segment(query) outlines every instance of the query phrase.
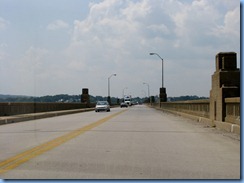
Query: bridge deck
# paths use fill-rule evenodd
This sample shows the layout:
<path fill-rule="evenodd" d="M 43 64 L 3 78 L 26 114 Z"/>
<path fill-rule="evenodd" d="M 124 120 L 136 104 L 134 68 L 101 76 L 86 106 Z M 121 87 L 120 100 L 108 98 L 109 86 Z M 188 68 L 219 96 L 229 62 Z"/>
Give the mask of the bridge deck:
<path fill-rule="evenodd" d="M 110 113 L 103 112 L 95 113 L 94 111 L 24 122 L 0 126 L 0 177 L 4 179 L 121 179 L 240 179 L 240 141 L 231 136 L 227 136 L 214 128 L 208 128 L 199 123 L 195 122 L 143 106 L 135 106 L 127 109 L 113 108 Z"/>

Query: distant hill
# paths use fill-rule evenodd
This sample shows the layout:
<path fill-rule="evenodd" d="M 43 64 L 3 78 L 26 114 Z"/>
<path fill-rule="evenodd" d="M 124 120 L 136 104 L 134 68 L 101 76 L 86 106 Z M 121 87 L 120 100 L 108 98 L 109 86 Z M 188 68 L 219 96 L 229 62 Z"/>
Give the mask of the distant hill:
<path fill-rule="evenodd" d="M 46 95 L 48 96 L 35 97 L 31 96 L 15 95 L 6 95 L 0 94 L 0 102 L 55 102 L 74 103 L 79 103 L 81 99 L 81 96 L 79 95 L 75 95 L 61 94 L 52 96 Z M 95 103 L 100 100 L 107 100 L 107 97 L 97 96 L 91 96 L 90 94 L 90 101 L 91 103 Z M 117 98 L 112 97 L 111 99 L 112 103 L 117 103 Z"/>
<path fill-rule="evenodd" d="M 78 95 L 71 95 L 63 94 L 51 96 L 47 95 L 49 96 L 35 97 L 31 96 L 15 95 L 6 95 L 0 94 L 0 102 L 80 102 L 80 96 Z"/>
<path fill-rule="evenodd" d="M 0 102 L 31 102 L 33 101 L 33 97 L 29 96 L 19 95 L 10 95 L 0 94 Z"/>
<path fill-rule="evenodd" d="M 173 97 L 168 97 L 168 101 L 174 102 L 175 101 L 182 101 L 193 100 L 197 100 L 210 99 L 206 97 L 199 97 L 195 95 L 191 96 L 187 96 L 189 95 L 185 96 Z"/>
<path fill-rule="evenodd" d="M 14 98 L 18 98 L 21 97 L 19 98 L 23 97 L 24 97 L 24 98 L 29 96 L 19 95 L 8 95 L 0 94 L 0 99 Z"/>

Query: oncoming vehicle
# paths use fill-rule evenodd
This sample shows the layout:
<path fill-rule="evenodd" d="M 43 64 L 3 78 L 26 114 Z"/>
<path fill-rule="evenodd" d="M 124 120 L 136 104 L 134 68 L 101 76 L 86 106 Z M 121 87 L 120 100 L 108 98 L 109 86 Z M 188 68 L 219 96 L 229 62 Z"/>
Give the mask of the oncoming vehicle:
<path fill-rule="evenodd" d="M 127 109 L 128 105 L 128 104 L 124 102 L 123 101 L 120 105 L 121 108 L 126 107 Z"/>
<path fill-rule="evenodd" d="M 124 98 L 124 102 L 129 106 L 133 105 L 132 104 L 131 100 L 131 96 L 125 96 Z"/>
<path fill-rule="evenodd" d="M 108 102 L 106 101 L 98 101 L 95 107 L 95 112 L 103 111 L 110 112 L 110 106 Z"/>

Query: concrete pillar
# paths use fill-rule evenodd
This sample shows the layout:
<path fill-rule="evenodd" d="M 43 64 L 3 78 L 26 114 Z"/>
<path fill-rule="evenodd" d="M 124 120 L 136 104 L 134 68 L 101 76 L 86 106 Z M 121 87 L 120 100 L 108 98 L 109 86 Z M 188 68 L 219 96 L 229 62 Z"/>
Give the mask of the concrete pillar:
<path fill-rule="evenodd" d="M 224 103 L 225 98 L 238 97 L 240 97 L 240 71 L 237 67 L 236 54 L 235 52 L 221 52 L 216 55 L 216 70 L 212 76 L 212 88 L 210 92 L 210 119 L 212 120 L 223 121 L 225 120 L 226 113 L 225 106 L 225 101 Z"/>
<path fill-rule="evenodd" d="M 166 88 L 160 88 L 160 96 L 159 94 L 160 98 L 160 102 L 167 102 L 167 99 Z"/>
<path fill-rule="evenodd" d="M 88 88 L 83 88 L 82 91 L 81 99 L 81 103 L 86 103 L 87 107 L 91 106 L 90 105 L 90 101 L 89 92 Z"/>

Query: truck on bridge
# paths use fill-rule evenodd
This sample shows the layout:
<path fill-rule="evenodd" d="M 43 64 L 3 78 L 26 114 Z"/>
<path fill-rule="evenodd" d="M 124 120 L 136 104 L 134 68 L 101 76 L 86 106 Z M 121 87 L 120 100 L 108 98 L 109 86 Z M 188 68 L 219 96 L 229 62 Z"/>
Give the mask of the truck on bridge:
<path fill-rule="evenodd" d="M 131 96 L 124 96 L 124 102 L 129 106 L 133 105 L 132 104 L 132 101 Z"/>

